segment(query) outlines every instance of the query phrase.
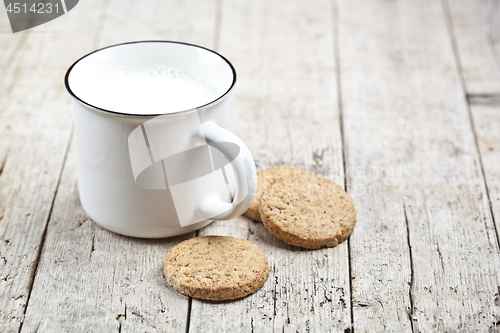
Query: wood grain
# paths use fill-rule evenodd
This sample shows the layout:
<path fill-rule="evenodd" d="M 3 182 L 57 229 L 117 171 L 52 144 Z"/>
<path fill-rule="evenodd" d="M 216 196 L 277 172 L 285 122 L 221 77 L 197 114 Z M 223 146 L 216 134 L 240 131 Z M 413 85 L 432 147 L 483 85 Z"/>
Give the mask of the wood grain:
<path fill-rule="evenodd" d="M 0 11 L 0 77 L 5 78 L 7 70 L 13 63 L 21 48 L 26 40 L 27 34 L 23 33 L 13 34 L 10 25 L 6 11 Z M 0 175 L 1 175 L 9 149 L 9 142 L 5 139 L 0 141 Z M 11 129 L 11 126 L 5 122 L 0 123 L 0 132 L 8 133 Z M 2 86 L 0 82 L 0 90 Z"/>
<path fill-rule="evenodd" d="M 500 3 L 496 0 L 486 0 L 482 1 L 466 0 L 443 0 L 445 4 L 449 9 L 450 20 L 452 24 L 465 84 L 468 94 L 500 94 Z"/>
<path fill-rule="evenodd" d="M 450 37 L 441 3 L 430 1 L 383 2 L 339 1 L 339 32 L 347 180 L 348 188 L 357 206 L 358 224 L 351 238 L 354 318 L 355 331 L 485 331 L 495 326 L 500 314 L 500 308 L 495 304 L 500 280 L 499 250 L 466 104 Z"/>
<path fill-rule="evenodd" d="M 193 1 L 171 0 L 165 1 L 161 0 L 141 1 L 125 1 L 110 0 L 106 12 L 102 15 L 104 19 L 99 36 L 99 47 L 125 42 L 144 40 L 171 40 L 192 43 L 210 48 L 214 46 L 216 30 L 217 10 L 217 0 L 212 0 L 200 2 Z"/>
<path fill-rule="evenodd" d="M 499 4 L 496 0 L 391 1 L 294 1 L 160 1 L 84 0 L 67 15 L 23 33 L 12 34 L 5 13 L 0 10 L 0 264 L 0 328 L 1 332 L 208 331 L 351 331 L 351 321 L 356 332 L 496 331 L 500 320 L 500 254 L 498 241 L 500 214 L 500 125 Z M 191 300 L 166 285 L 161 271 L 164 255 L 175 244 L 195 234 L 160 240 L 142 240 L 111 234 L 88 219 L 79 203 L 76 180 L 75 143 L 71 141 L 72 103 L 61 84 L 65 70 L 75 59 L 95 48 L 119 42 L 149 39 L 179 40 L 217 49 L 235 65 L 239 76 L 232 100 L 232 130 L 248 144 L 259 170 L 280 165 L 294 166 L 317 173 L 344 185 L 344 173 L 357 210 L 358 225 L 349 241 L 334 248 L 311 251 L 292 247 L 276 239 L 261 224 L 242 217 L 231 221 L 217 222 L 199 231 L 199 235 L 230 235 L 251 240 L 265 251 L 271 265 L 271 275 L 261 290 L 241 300 L 219 303 Z"/>
<path fill-rule="evenodd" d="M 190 234 L 168 239 L 151 240 L 139 239 L 117 235 L 102 228 L 88 218 L 80 205 L 76 179 L 76 146 L 73 141 L 64 169 L 48 228 L 45 242 L 33 288 L 22 328 L 23 333 L 36 331 L 49 332 L 79 331 L 83 332 L 136 331 L 181 331 L 185 329 L 188 304 L 188 298 L 167 287 L 162 271 L 162 262 L 170 247 L 194 235 Z"/>
<path fill-rule="evenodd" d="M 477 141 L 481 156 L 482 165 L 486 181 L 492 213 L 496 224 L 497 236 L 500 232 L 500 170 L 498 166 L 500 165 L 500 106 L 488 105 L 472 105 L 471 109 Z M 500 294 L 497 298 L 495 299 L 500 299 Z"/>
<path fill-rule="evenodd" d="M 333 9 L 328 1 L 321 1 L 312 6 L 307 1 L 226 1 L 222 9 L 220 51 L 234 64 L 238 72 L 239 81 L 232 97 L 232 129 L 247 144 L 255 159 L 258 169 L 281 165 L 292 166 L 318 173 L 343 185 L 342 149 L 337 94 L 332 17 Z M 232 221 L 214 223 L 199 231 L 199 235 L 229 235 L 250 240 L 262 248 L 268 257 L 271 267 L 270 277 L 260 290 L 246 298 L 221 304 L 201 301 L 193 299 L 190 320 L 190 331 L 246 331 L 343 331 L 350 328 L 350 291 L 347 241 L 334 248 L 311 251 L 289 246 L 269 233 L 262 224 L 242 216 Z"/>
<path fill-rule="evenodd" d="M 89 332 L 120 331 L 185 331 L 188 306 L 188 298 L 167 287 L 162 271 L 163 260 L 170 247 L 195 234 L 188 234 L 181 237 L 157 240 L 143 240 L 119 236 L 101 228 L 87 218 L 79 203 L 76 181 L 75 151 L 73 145 L 66 162 L 47 230 L 44 245 L 24 321 L 22 331 L 30 332 L 38 330 L 46 332 L 77 331 Z M 92 12 L 92 7 L 84 7 L 82 3 L 73 11 L 82 17 L 97 16 L 101 18 L 92 45 L 88 44 L 86 49 L 73 56 L 73 61 L 91 49 L 119 42 L 142 39 L 179 39 L 209 46 L 213 42 L 216 8 L 216 2 L 206 2 L 202 5 L 192 1 L 172 1 L 168 3 L 169 11 L 165 10 L 164 1 L 123 3 L 117 0 L 103 3 L 103 11 L 98 15 Z M 154 18 L 157 22 L 153 24 L 144 21 L 134 25 L 134 29 L 126 29 L 130 20 L 137 17 L 137 13 L 142 13 L 137 18 Z M 60 110 L 71 110 L 72 102 L 65 92 L 60 91 L 64 103 Z M 169 21 L 167 16 L 173 12 L 177 13 L 175 20 Z M 71 116 L 64 124 L 68 130 L 71 126 Z M 180 19 L 190 23 L 183 25 L 178 24 Z M 199 16 L 205 16 L 205 20 L 199 20 Z M 62 74 L 57 78 L 62 82 Z"/>
<path fill-rule="evenodd" d="M 0 332 L 18 331 L 21 324 L 29 296 L 46 227 L 71 134 L 71 122 L 72 116 L 62 82 L 65 70 L 72 60 L 84 52 L 88 51 L 92 42 L 97 21 L 93 16 L 73 16 L 71 20 L 65 20 L 66 16 L 32 30 L 5 73 L 1 80 L 0 121 L 2 129 L 8 129 L 0 131 L 0 142 L 7 146 L 8 154 L 0 179 L 0 257 Z M 82 25 L 86 25 L 88 29 L 79 32 L 78 43 L 72 43 L 75 39 L 74 32 L 80 29 Z M 82 9 L 88 6 L 99 7 L 100 2 L 88 1 L 82 4 Z M 55 33 L 35 33 L 44 27 Z M 16 43 L 15 37 L 11 42 Z"/>

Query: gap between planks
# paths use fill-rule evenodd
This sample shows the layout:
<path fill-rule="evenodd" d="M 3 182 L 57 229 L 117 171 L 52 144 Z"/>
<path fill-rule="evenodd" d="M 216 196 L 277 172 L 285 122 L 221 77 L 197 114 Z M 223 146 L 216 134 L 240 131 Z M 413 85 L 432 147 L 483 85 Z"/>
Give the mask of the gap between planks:
<path fill-rule="evenodd" d="M 333 176 L 340 185 L 343 180 L 342 170 L 340 130 L 336 110 L 338 101 L 333 99 L 337 90 L 335 86 L 333 40 L 331 35 L 333 31 L 331 4 L 333 0 L 326 0 L 320 12 L 308 9 L 303 3 L 285 3 L 269 7 L 265 2 L 253 2 L 249 5 L 241 6 L 225 1 L 223 15 L 220 49 L 239 67 L 244 61 L 248 65 L 242 67 L 240 92 L 239 99 L 235 99 L 234 110 L 241 110 L 243 106 L 255 112 L 248 120 L 266 120 L 255 124 L 240 117 L 235 130 L 249 144 L 259 169 L 285 164 L 303 168 L 309 167 L 318 173 Z M 234 230 L 230 223 L 214 223 L 199 233 L 225 233 L 244 238 L 246 230 L 256 228 L 248 237 L 283 261 L 270 262 L 271 272 L 270 277 L 263 290 L 247 299 L 236 302 L 229 308 L 226 304 L 219 305 L 216 314 L 206 315 L 211 306 L 193 299 L 190 330 L 195 331 L 207 327 L 211 322 L 214 327 L 223 326 L 247 331 L 276 330 L 290 330 L 294 327 L 305 329 L 306 325 L 325 326 L 330 320 L 335 325 L 350 330 L 350 297 L 346 295 L 344 308 L 344 299 L 338 296 L 342 292 L 330 288 L 339 284 L 330 278 L 335 274 L 342 276 L 336 281 L 341 281 L 342 291 L 349 292 L 347 243 L 340 246 L 337 251 L 323 250 L 314 253 L 314 258 L 319 257 L 319 253 L 331 254 L 330 259 L 323 259 L 328 268 L 334 263 L 331 258 L 341 252 L 337 259 L 343 268 L 341 273 L 321 273 L 317 278 L 326 278 L 325 283 L 317 282 L 318 290 L 313 289 L 311 273 L 292 269 L 285 262 L 289 257 L 288 247 L 276 241 L 261 224 L 253 223 L 242 216 L 241 223 Z M 302 64 L 311 68 L 312 84 L 330 97 L 315 99 L 326 101 L 309 106 L 302 92 L 304 73 L 297 84 L 289 84 L 288 80 L 281 79 L 280 72 L 290 65 L 301 65 L 298 55 L 315 56 L 312 52 L 301 51 L 299 42 L 310 41 L 312 46 L 328 57 L 304 58 L 313 60 Z M 286 115 L 303 115 L 306 109 L 317 110 L 316 117 L 318 122 L 327 120 L 335 125 L 335 130 L 320 124 L 310 145 L 298 141 L 299 133 L 308 135 L 303 122 L 279 120 L 279 112 L 287 111 Z M 236 27 L 235 23 L 248 26 L 252 23 L 253 39 L 231 43 L 233 37 L 246 34 L 248 29 Z M 295 144 L 292 148 L 288 141 L 269 147 L 268 140 L 273 136 L 279 140 L 293 139 Z M 296 250 L 299 259 L 309 262 L 314 252 Z M 280 59 L 281 51 L 285 56 L 286 51 L 295 52 L 293 56 L 276 65 L 266 65 Z M 284 105 L 280 96 L 289 100 L 294 88 L 299 97 Z M 303 291 L 305 302 L 294 292 L 306 285 L 311 287 L 308 294 L 307 286 Z M 250 302 L 255 297 L 263 299 L 263 307 L 258 308 Z M 320 305 L 315 307 L 311 299 L 325 300 L 326 306 Z M 306 282 L 295 284 L 293 276 L 302 276 Z M 283 10 L 278 20 L 271 14 L 273 10 Z M 305 26 L 306 18 L 320 23 Z M 281 126 L 267 126 L 274 120 L 278 120 Z M 229 315 L 238 311 L 242 311 L 242 316 L 236 317 Z M 325 146 L 327 151 L 325 159 L 320 157 Z M 293 16 L 302 17 L 303 11 L 305 19 L 295 21 Z M 329 71 L 327 75 L 323 75 L 320 66 Z M 323 168 L 323 162 L 336 171 Z M 304 29 L 297 28 L 297 22 L 305 25 Z M 302 304 L 310 304 L 316 312 L 312 312 L 309 307 Z M 325 81 L 325 87 L 318 84 L 321 79 Z M 268 109 L 269 113 L 263 111 L 263 102 Z M 335 311 L 343 315 L 335 318 Z M 288 35 L 281 38 L 280 31 Z M 298 77 L 290 74 L 290 79 Z M 270 107 L 273 102 L 276 110 Z M 330 294 L 334 294 L 333 303 Z M 316 159 L 322 161 L 315 164 Z"/>
<path fill-rule="evenodd" d="M 338 0 L 331 0 L 331 18 L 333 34 L 333 43 L 335 67 L 336 67 L 335 76 L 336 80 L 338 108 L 339 115 L 340 135 L 342 150 L 342 162 L 344 182 L 344 189 L 348 194 L 349 190 L 347 185 L 346 164 L 346 148 L 344 136 L 344 127 L 343 108 L 342 97 L 341 74 L 340 58 L 339 51 L 340 47 L 339 38 L 338 4 Z M 347 243 L 349 279 L 350 301 L 350 311 L 351 321 L 350 332 L 354 332 L 353 290 L 352 281 L 352 269 L 351 250 L 350 237 L 347 238 Z"/>
<path fill-rule="evenodd" d="M 455 62 L 462 90 L 467 101 L 467 110 L 469 119 L 470 129 L 471 130 L 481 173 L 482 180 L 485 190 L 488 202 L 489 209 L 494 227 L 495 235 L 498 247 L 500 248 L 500 239 L 498 233 L 498 227 L 495 220 L 490 193 L 486 179 L 481 152 L 479 147 L 478 138 L 471 109 L 471 105 L 500 105 L 500 94 L 467 94 L 465 80 L 458 48 L 457 37 L 454 28 L 454 24 L 448 0 L 441 0 L 442 5 L 445 17 L 445 21 L 452 46 Z"/>
<path fill-rule="evenodd" d="M 35 265 L 32 276 L 30 278 L 29 285 L 29 289 L 23 314 L 23 319 L 20 324 L 18 332 L 20 333 L 22 329 L 24 321 L 24 317 L 26 314 L 29 304 L 31 294 L 33 287 L 34 282 L 38 271 L 38 266 L 41 256 L 41 255 L 45 242 L 48 226 L 51 218 L 54 205 L 57 195 L 62 176 L 71 145 L 74 129 L 72 128 L 66 148 L 65 153 L 60 171 L 58 177 L 57 183 L 51 203 L 49 212 L 42 235 L 40 246 L 39 246 L 36 260 L 34 264 Z"/>
<path fill-rule="evenodd" d="M 30 298 L 36 276 L 38 272 L 38 266 L 44 246 L 49 223 L 51 219 L 54 205 L 59 188 L 62 176 L 68 157 L 74 133 L 74 128 L 73 125 L 68 139 L 62 164 L 58 177 L 56 186 L 49 211 L 49 212 L 42 235 L 40 244 L 38 251 L 32 276 L 30 277 L 28 294 L 25 307 L 23 313 L 23 319 L 20 324 L 18 332 L 20 333 L 22 330 L 25 315 L 29 306 Z M 92 49 L 95 49 L 100 37 L 103 26 L 104 16 L 106 5 L 102 6 L 98 24 L 98 28 L 92 44 Z M 28 32 L 18 43 L 15 50 L 18 50 L 24 43 L 29 34 Z M 0 177 L 7 158 L 8 150 L 4 162 L 0 168 Z M 12 59 L 9 58 L 9 64 Z M 106 4 L 109 3 L 107 0 Z M 121 324 L 120 329 L 121 331 Z"/>
<path fill-rule="evenodd" d="M 409 251 L 410 267 L 410 279 L 408 295 L 409 294 L 410 307 L 408 315 L 410 321 L 411 327 L 412 332 L 416 331 L 415 330 L 413 322 L 414 309 L 413 294 L 412 296 L 413 291 L 414 279 L 414 265 L 413 261 L 412 248 L 410 238 L 409 225 L 406 208 L 406 205 L 403 201 L 403 209 L 406 226 L 407 238 L 407 242 Z"/>
<path fill-rule="evenodd" d="M 72 127 L 66 148 L 65 153 L 60 171 L 58 177 L 57 183 L 54 194 L 52 199 L 50 208 L 49 212 L 42 235 L 41 242 L 38 251 L 34 269 L 33 274 L 30 278 L 29 289 L 28 293 L 25 307 L 23 313 L 23 318 L 28 308 L 32 289 L 34 281 L 38 271 L 38 264 L 40 260 L 42 251 L 44 246 L 48 227 L 52 214 L 53 209 L 56 197 L 58 192 L 61 179 L 68 156 L 71 145 L 72 140 L 74 133 L 74 127 Z M 105 9 L 106 6 L 102 6 L 99 20 L 98 24 L 98 28 L 92 44 L 92 49 L 95 49 L 97 44 L 99 40 L 103 25 Z M 22 45 L 26 39 L 27 34 L 17 43 Z M 18 332 L 21 332 L 24 320 L 20 324 Z M 5 164 L 6 157 L 4 163 L 0 169 L 0 176 Z M 18 46 L 15 47 L 18 49 Z"/>
<path fill-rule="evenodd" d="M 223 9 L 224 0 L 216 0 L 216 10 L 214 26 L 213 47 L 214 51 L 218 52 L 221 32 Z M 193 298 L 189 295 L 188 303 L 186 323 L 185 333 L 189 333 L 190 329 L 191 314 Z M 197 237 L 199 236 L 199 230 L 196 230 L 194 236 Z"/>

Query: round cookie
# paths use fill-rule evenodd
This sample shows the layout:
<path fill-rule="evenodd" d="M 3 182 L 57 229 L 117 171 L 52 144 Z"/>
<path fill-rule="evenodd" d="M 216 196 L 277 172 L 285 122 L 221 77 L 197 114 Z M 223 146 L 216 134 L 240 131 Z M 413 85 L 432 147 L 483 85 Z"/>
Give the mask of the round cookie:
<path fill-rule="evenodd" d="M 269 186 L 262 196 L 259 208 L 265 227 L 278 238 L 290 244 L 306 248 L 315 249 L 323 247 L 332 247 L 348 238 L 356 225 L 356 215 L 353 200 L 341 187 L 332 181 L 317 176 L 313 176 L 306 179 L 296 179 L 290 178 L 284 179 Z"/>
<path fill-rule="evenodd" d="M 313 175 L 305 171 L 299 170 L 292 167 L 275 167 L 264 170 L 257 172 L 257 187 L 256 194 L 252 203 L 248 210 L 243 214 L 246 216 L 254 220 L 258 221 L 262 221 L 259 210 L 259 206 L 261 198 L 264 192 L 268 186 L 277 182 L 284 178 L 306 178 Z"/>
<path fill-rule="evenodd" d="M 251 242 L 247 240 L 224 236 L 203 236 L 187 240 L 173 247 L 168 253 L 164 262 L 164 274 L 169 284 L 180 293 L 196 298 L 216 301 L 236 299 L 246 296 L 258 290 L 265 282 L 269 275 L 269 266 L 268 261 L 263 251 Z"/>

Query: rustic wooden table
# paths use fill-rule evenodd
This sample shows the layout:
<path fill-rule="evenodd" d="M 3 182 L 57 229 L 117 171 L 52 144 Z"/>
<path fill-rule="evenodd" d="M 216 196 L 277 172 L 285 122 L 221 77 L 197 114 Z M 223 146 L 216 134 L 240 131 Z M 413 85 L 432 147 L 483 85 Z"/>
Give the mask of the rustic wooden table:
<path fill-rule="evenodd" d="M 0 14 L 0 331 L 7 332 L 175 332 L 324 331 L 463 332 L 500 330 L 500 253 L 499 249 L 500 193 L 500 4 L 493 0 L 396 1 L 176 0 L 161 1 L 83 0 L 65 16 L 28 31 L 12 34 L 3 8 Z M 100 47 L 121 42 L 147 39 L 178 40 L 199 44 L 219 51 L 234 63 L 240 78 L 232 99 L 232 129 L 250 146 L 259 170 L 272 166 L 291 165 L 317 173 L 344 185 L 356 204 L 358 223 L 349 240 L 334 248 L 311 251 L 289 246 L 272 236 L 261 224 L 242 217 L 228 222 L 216 222 L 199 231 L 197 235 L 230 235 L 251 240 L 266 252 L 271 266 L 270 277 L 260 291 L 243 299 L 218 304 L 185 297 L 166 285 L 162 272 L 163 259 L 170 247 L 196 234 L 157 240 L 132 239 L 108 232 L 89 220 L 80 205 L 77 190 L 71 99 L 63 88 L 63 76 L 68 66 L 83 54 Z"/>

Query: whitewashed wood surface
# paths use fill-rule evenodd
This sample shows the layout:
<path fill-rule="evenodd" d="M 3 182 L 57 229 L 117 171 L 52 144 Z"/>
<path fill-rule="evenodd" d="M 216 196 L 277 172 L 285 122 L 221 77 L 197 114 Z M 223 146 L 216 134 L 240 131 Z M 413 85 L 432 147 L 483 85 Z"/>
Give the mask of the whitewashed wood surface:
<path fill-rule="evenodd" d="M 500 331 L 500 253 L 499 249 L 500 189 L 500 7 L 497 1 L 450 0 L 362 1 L 166 0 L 129 1 L 117 0 L 82 0 L 72 11 L 58 19 L 25 32 L 11 34 L 5 10 L 0 10 L 0 331 L 11 332 L 265 332 L 270 331 L 355 332 L 491 332 Z M 181 295 L 166 284 L 161 271 L 164 256 L 172 246 L 196 233 L 169 239 L 141 240 L 109 233 L 88 219 L 79 203 L 76 180 L 76 154 L 72 126 L 72 102 L 63 87 L 63 73 L 74 60 L 97 48 L 120 42 L 149 39 L 178 40 L 213 48 L 231 59 L 240 79 L 232 98 L 232 130 L 248 144 L 259 170 L 272 166 L 289 165 L 315 172 L 344 185 L 355 201 L 359 223 L 349 240 L 334 248 L 311 251 L 288 246 L 271 235 L 262 225 L 245 217 L 214 223 L 195 234 L 220 234 L 249 239 L 264 250 L 272 267 L 269 279 L 260 290 L 242 300 L 221 303 L 200 301 Z"/>

